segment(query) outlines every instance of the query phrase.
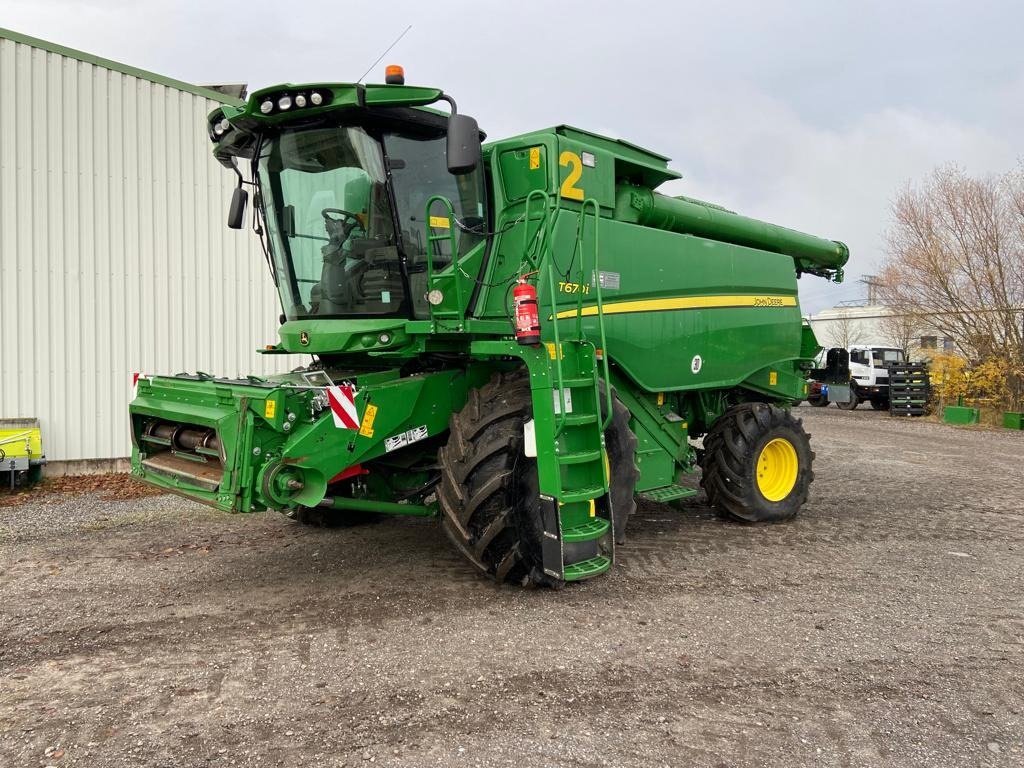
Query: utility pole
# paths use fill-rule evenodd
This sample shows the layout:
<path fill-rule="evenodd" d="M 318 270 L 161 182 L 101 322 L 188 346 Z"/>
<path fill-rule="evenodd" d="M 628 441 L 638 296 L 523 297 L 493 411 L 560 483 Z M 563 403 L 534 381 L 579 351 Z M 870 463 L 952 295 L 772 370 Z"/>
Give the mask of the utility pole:
<path fill-rule="evenodd" d="M 865 275 L 860 278 L 859 282 L 863 283 L 867 289 L 867 305 L 876 305 L 878 302 L 878 296 L 879 288 L 883 286 L 883 282 L 875 275 Z"/>

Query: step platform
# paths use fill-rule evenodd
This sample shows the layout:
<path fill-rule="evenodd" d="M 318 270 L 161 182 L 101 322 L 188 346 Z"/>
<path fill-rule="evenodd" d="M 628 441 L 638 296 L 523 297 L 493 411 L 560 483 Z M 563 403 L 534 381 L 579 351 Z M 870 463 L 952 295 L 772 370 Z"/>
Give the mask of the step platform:
<path fill-rule="evenodd" d="M 660 503 L 665 503 L 695 496 L 700 492 L 696 490 L 678 485 L 671 485 L 642 492 L 638 495 L 645 500 Z"/>

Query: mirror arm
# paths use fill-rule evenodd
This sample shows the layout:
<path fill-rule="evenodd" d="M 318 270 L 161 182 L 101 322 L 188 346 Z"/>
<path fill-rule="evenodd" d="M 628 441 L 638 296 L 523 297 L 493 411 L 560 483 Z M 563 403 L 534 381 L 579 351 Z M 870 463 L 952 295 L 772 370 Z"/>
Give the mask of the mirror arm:
<path fill-rule="evenodd" d="M 457 109 L 457 105 L 454 99 L 450 96 L 442 93 L 437 100 L 447 102 L 450 106 L 452 115 L 458 114 Z"/>
<path fill-rule="evenodd" d="M 245 183 L 241 172 L 237 164 L 237 158 L 233 156 L 231 158 L 231 167 L 238 179 L 238 187 L 242 187 L 244 183 Z"/>

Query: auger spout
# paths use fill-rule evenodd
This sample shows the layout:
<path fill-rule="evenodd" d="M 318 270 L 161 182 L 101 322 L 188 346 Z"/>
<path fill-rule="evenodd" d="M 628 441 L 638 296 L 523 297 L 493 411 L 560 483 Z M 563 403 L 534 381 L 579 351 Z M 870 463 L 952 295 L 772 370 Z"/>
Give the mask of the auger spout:
<path fill-rule="evenodd" d="M 849 258 L 849 249 L 842 242 L 825 239 L 737 214 L 715 205 L 691 198 L 666 196 L 644 187 L 621 185 L 616 188 L 615 219 L 649 227 L 682 233 L 783 254 L 790 256 L 802 272 L 840 271 Z"/>

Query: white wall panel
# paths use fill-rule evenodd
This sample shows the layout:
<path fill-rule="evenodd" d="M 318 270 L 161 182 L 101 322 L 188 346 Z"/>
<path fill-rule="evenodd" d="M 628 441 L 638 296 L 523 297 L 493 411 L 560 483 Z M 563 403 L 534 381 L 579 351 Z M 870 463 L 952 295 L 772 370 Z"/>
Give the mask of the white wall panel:
<path fill-rule="evenodd" d="M 202 95 L 0 36 L 0 417 L 36 416 L 42 420 L 44 444 L 49 460 L 125 457 L 130 453 L 127 413 L 131 372 L 168 373 L 199 370 L 224 375 L 273 373 L 298 365 L 298 358 L 256 355 L 255 348 L 275 340 L 279 306 L 254 234 L 226 229 L 224 220 L 235 177 L 213 159 L 204 121 L 217 102 Z"/>

